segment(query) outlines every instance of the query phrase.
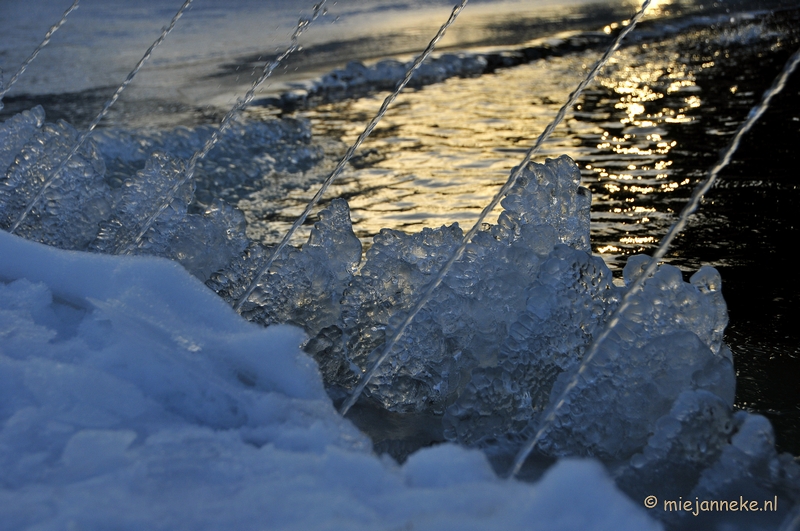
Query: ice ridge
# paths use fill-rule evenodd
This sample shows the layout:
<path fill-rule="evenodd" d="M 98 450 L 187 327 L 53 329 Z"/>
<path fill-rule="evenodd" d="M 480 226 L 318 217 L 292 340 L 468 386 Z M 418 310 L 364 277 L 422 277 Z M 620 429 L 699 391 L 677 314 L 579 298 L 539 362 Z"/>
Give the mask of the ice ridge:
<path fill-rule="evenodd" d="M 143 222 L 170 188 L 183 177 L 185 169 L 184 157 L 194 152 L 210 135 L 210 127 L 193 130 L 179 127 L 176 131 L 132 133 L 109 129 L 88 140 L 72 158 L 15 232 L 27 238 L 65 249 L 115 253 L 132 244 Z M 315 166 L 322 156 L 319 147 L 312 145 L 307 124 L 293 120 L 276 120 L 272 122 L 238 122 L 227 131 L 213 155 L 203 162 L 196 178 L 186 182 L 146 234 L 136 253 L 163 256 L 177 260 L 195 275 L 204 280 L 240 255 L 249 244 L 243 212 L 213 196 L 227 197 L 234 203 L 244 187 L 253 185 L 277 172 L 296 171 Z M 80 133 L 66 122 L 47 123 L 41 106 L 14 116 L 0 125 L 0 227 L 9 230 L 74 145 Z M 299 184 L 288 179 L 273 194 Z M 227 171 L 233 160 L 244 160 L 235 171 Z M 210 244 L 216 252 L 206 252 Z M 199 182 L 200 195 L 195 197 Z"/>

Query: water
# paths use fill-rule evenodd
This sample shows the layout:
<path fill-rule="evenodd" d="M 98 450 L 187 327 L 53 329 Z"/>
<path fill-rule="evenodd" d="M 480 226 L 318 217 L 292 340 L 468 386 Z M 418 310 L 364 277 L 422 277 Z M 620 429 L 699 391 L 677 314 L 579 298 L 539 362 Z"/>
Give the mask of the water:
<path fill-rule="evenodd" d="M 716 26 L 685 30 L 673 36 L 653 26 L 638 44 L 621 50 L 616 68 L 604 74 L 567 123 L 546 146 L 549 154 L 569 153 L 580 163 L 585 183 L 593 190 L 593 248 L 616 271 L 626 255 L 652 249 L 699 177 L 716 159 L 717 153 L 797 43 L 795 14 L 786 14 L 753 22 L 714 18 Z M 357 166 L 330 195 L 350 198 L 356 233 L 366 245 L 381 227 L 411 230 L 454 222 L 469 225 L 561 103 L 600 52 L 591 50 L 506 69 L 475 79 L 455 78 L 405 96 L 363 150 Z M 669 259 L 687 271 L 707 262 L 720 267 L 732 319 L 726 338 L 733 348 L 739 373 L 738 406 L 766 413 L 778 427 L 778 446 L 798 454 L 797 390 L 789 377 L 798 367 L 798 336 L 792 325 L 796 317 L 797 289 L 791 287 L 792 260 L 787 248 L 798 236 L 790 209 L 798 192 L 789 170 L 796 165 L 787 131 L 795 131 L 797 83 L 796 79 L 759 130 L 751 135 L 737 165 L 724 178 Z M 117 126 L 157 125 L 168 120 L 154 112 L 160 105 L 180 111 L 175 121 L 192 125 L 212 120 L 217 112 L 211 103 L 227 98 L 235 83 L 231 72 L 208 61 L 191 75 L 221 69 L 220 86 L 175 97 L 191 76 L 184 73 L 169 76 L 176 85 L 164 95 L 158 82 L 146 87 L 134 101 L 149 101 L 147 94 L 160 98 L 139 111 L 132 103 L 113 118 Z M 383 95 L 379 95 L 297 111 L 296 115 L 312 120 L 312 130 L 332 158 L 372 115 Z M 302 185 L 280 202 L 265 205 L 246 193 L 239 204 L 250 214 L 250 236 L 273 242 L 304 204 L 311 186 Z M 20 87 L 8 97 L 4 118 L 16 108 L 38 101 L 54 103 L 55 111 L 79 123 L 89 114 L 98 86 L 96 80 L 70 94 L 49 95 Z M 493 20 L 485 21 L 471 43 L 485 45 L 526 41 L 514 22 L 505 19 L 492 34 Z M 354 39 L 335 41 L 353 57 L 368 56 L 366 43 Z M 389 49 L 402 53 L 409 44 L 389 30 Z M 226 64 L 247 68 L 245 44 Z M 174 50 L 162 65 L 192 62 Z M 586 18 L 558 25 L 558 30 L 582 28 Z M 303 76 L 320 67 L 308 52 Z M 450 42 L 463 47 L 470 40 L 462 34 Z M 279 111 L 254 108 L 251 117 Z M 232 13 L 241 20 L 244 9 Z M 71 83 L 80 77 L 69 71 Z M 176 46 L 184 54 L 190 46 Z M 561 18 L 571 8 L 561 7 Z M 384 14 L 387 6 L 375 5 Z"/>
<path fill-rule="evenodd" d="M 672 38 L 625 48 L 619 55 L 617 67 L 600 76 L 600 82 L 586 94 L 577 111 L 546 145 L 548 155 L 568 153 L 582 164 L 584 181 L 593 192 L 592 247 L 617 271 L 628 255 L 653 249 L 698 180 L 790 54 L 794 40 L 777 29 L 792 24 L 791 18 L 752 22 L 743 21 L 716 29 L 698 28 Z M 567 93 L 600 52 L 592 51 L 503 70 L 475 79 L 455 79 L 408 94 L 364 147 L 363 168 L 344 179 L 330 194 L 350 199 L 355 232 L 366 246 L 381 227 L 395 227 L 410 231 L 455 222 L 468 227 L 522 156 L 532 131 L 542 131 Z M 798 114 L 796 79 L 752 134 L 667 259 L 689 272 L 705 263 L 720 268 L 732 317 L 727 337 L 736 356 L 739 373 L 739 406 L 765 412 L 778 427 L 780 446 L 798 452 L 798 398 L 789 377 L 798 367 L 798 335 L 789 324 L 796 316 L 797 288 L 774 278 L 788 278 L 792 260 L 789 249 L 798 232 L 787 207 L 798 192 L 788 170 L 798 159 L 787 146 Z M 350 102 L 330 104 L 300 114 L 311 119 L 316 133 L 349 139 L 381 95 Z M 298 192 L 275 217 L 290 220 L 305 198 Z"/>

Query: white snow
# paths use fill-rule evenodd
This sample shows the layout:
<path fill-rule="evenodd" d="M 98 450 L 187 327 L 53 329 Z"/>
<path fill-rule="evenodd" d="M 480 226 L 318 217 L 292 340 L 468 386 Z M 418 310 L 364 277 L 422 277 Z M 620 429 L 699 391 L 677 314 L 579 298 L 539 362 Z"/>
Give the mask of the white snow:
<path fill-rule="evenodd" d="M 303 333 L 290 326 L 259 327 L 243 320 L 217 296 L 174 262 L 159 258 L 106 256 L 54 249 L 0 231 L 0 528 L 5 529 L 392 529 L 580 529 L 647 530 L 661 527 L 616 489 L 601 465 L 591 460 L 562 460 L 535 485 L 496 478 L 482 453 L 446 444 L 417 452 L 402 466 L 373 454 L 368 439 L 335 412 L 324 391 L 316 365 L 299 349 Z"/>

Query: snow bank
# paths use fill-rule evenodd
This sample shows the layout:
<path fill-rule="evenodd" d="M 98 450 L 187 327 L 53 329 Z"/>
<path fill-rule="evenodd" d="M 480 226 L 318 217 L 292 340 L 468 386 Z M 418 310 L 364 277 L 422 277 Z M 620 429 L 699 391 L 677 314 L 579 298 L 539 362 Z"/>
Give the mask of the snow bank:
<path fill-rule="evenodd" d="M 160 258 L 107 256 L 55 249 L 0 232 L 0 520 L 4 529 L 398 529 L 660 529 L 642 510 L 618 491 L 600 464 L 589 460 L 562 460 L 535 485 L 497 479 L 481 452 L 446 444 L 414 453 L 403 467 L 373 454 L 368 439 L 335 412 L 324 391 L 316 365 L 299 347 L 304 334 L 291 326 L 260 327 L 242 320 L 229 306 L 176 263 Z"/>

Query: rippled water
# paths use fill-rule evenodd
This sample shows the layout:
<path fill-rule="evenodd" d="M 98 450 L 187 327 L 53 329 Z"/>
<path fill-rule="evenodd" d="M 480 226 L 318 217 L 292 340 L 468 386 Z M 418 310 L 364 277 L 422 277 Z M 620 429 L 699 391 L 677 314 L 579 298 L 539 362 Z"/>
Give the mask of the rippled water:
<path fill-rule="evenodd" d="M 544 147 L 541 157 L 568 154 L 580 163 L 585 185 L 593 191 L 592 238 L 594 250 L 618 273 L 628 255 L 652 251 L 706 170 L 711 167 L 735 130 L 798 44 L 793 13 L 751 20 L 733 20 L 713 27 L 699 26 L 656 39 L 646 39 L 623 48 Z M 361 157 L 329 195 L 349 199 L 356 233 L 366 246 L 382 227 L 411 231 L 457 222 L 464 228 L 470 225 L 602 51 L 590 51 L 542 60 L 475 78 L 457 78 L 405 94 L 361 149 Z M 667 259 L 688 272 L 708 263 L 721 269 L 731 318 L 727 339 L 735 353 L 739 375 L 738 405 L 766 413 L 777 426 L 781 446 L 797 454 L 800 447 L 800 402 L 792 375 L 800 369 L 800 335 L 794 328 L 800 291 L 791 280 L 791 250 L 799 235 L 790 206 L 800 197 L 796 175 L 797 157 L 789 139 L 797 140 L 800 117 L 796 79 L 724 175 Z M 386 94 L 321 106 L 298 114 L 311 120 L 315 136 L 353 141 Z M 308 191 L 289 195 L 270 226 L 275 230 L 291 222 L 304 205 Z"/>

